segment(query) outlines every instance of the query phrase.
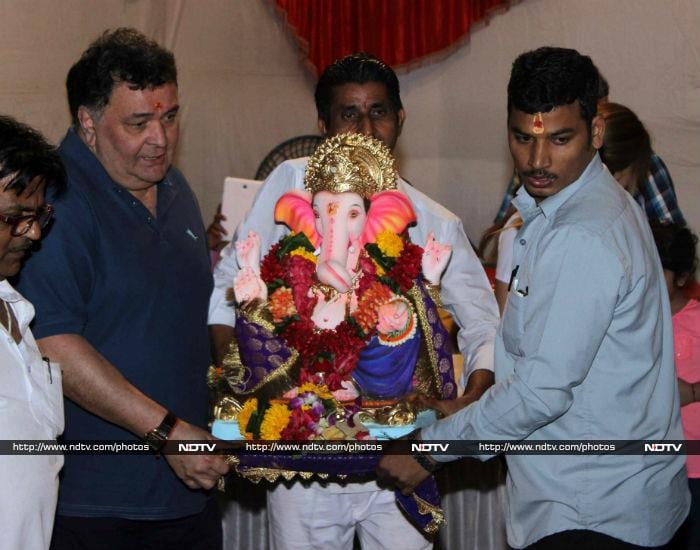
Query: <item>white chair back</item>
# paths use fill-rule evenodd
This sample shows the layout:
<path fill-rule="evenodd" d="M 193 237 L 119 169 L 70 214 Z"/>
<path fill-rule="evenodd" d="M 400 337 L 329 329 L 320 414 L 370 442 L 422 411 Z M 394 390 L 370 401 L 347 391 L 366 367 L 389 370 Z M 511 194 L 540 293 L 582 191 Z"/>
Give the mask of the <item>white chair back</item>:
<path fill-rule="evenodd" d="M 224 183 L 221 212 L 226 216 L 226 220 L 222 222 L 223 227 L 228 233 L 228 239 L 233 236 L 239 224 L 244 218 L 251 206 L 255 197 L 263 182 L 262 181 L 232 177 L 226 177 Z"/>

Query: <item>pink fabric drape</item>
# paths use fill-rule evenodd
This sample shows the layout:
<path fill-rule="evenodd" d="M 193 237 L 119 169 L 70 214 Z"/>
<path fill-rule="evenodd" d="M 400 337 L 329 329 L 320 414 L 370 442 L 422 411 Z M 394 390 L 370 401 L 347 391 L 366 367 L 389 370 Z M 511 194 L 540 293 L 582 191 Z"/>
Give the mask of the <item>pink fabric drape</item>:
<path fill-rule="evenodd" d="M 405 65 L 450 48 L 468 36 L 470 26 L 476 22 L 486 19 L 491 11 L 509 4 L 508 0 L 274 0 L 285 16 L 288 24 L 294 31 L 317 75 L 335 59 L 354 52 L 363 51 L 373 54 L 394 67 Z"/>

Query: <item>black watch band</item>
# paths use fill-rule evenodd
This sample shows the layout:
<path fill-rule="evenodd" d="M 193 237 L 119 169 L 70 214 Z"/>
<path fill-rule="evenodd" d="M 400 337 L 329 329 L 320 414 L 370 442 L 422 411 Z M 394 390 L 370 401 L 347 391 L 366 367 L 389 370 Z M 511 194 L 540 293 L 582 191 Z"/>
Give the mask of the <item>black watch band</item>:
<path fill-rule="evenodd" d="M 153 451 L 157 453 L 161 451 L 165 445 L 178 419 L 174 413 L 168 411 L 161 423 L 155 428 L 145 434 L 144 438 Z"/>
<path fill-rule="evenodd" d="M 422 467 L 431 474 L 442 467 L 442 463 L 432 460 L 427 456 L 421 452 L 417 451 L 411 453 L 411 457 Z M 413 441 L 417 441 L 420 433 L 420 427 L 405 436 L 406 439 Z"/>
<path fill-rule="evenodd" d="M 442 465 L 441 463 L 432 460 L 423 454 L 419 452 L 415 452 L 410 455 L 418 464 L 428 472 L 432 473 L 438 470 Z"/>

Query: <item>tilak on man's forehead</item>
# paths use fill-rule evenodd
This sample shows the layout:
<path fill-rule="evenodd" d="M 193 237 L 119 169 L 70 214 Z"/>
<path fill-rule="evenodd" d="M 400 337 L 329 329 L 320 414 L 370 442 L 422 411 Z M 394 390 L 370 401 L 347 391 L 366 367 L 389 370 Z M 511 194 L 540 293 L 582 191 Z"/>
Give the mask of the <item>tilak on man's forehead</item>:
<path fill-rule="evenodd" d="M 162 107 L 162 103 L 158 101 L 153 104 L 155 110 L 160 110 Z"/>
<path fill-rule="evenodd" d="M 542 114 L 543 113 L 539 112 L 533 115 L 532 126 L 532 133 L 539 135 L 544 133 L 544 126 Z"/>

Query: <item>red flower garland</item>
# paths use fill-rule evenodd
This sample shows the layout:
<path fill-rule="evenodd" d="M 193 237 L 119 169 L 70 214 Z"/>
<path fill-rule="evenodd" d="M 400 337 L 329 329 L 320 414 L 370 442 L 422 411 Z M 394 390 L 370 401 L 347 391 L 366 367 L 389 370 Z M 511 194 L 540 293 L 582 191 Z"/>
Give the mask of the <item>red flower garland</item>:
<path fill-rule="evenodd" d="M 284 270 L 277 257 L 277 254 L 281 246 L 280 241 L 270 248 L 269 253 L 262 259 L 260 269 L 261 273 L 261 277 L 268 286 L 277 280 L 282 280 L 284 275 Z"/>
<path fill-rule="evenodd" d="M 309 290 L 315 281 L 316 264 L 300 255 L 285 254 L 281 259 L 277 256 L 284 239 L 272 247 L 261 263 L 261 275 L 271 294 L 281 283 L 292 290 L 293 300 L 298 313 L 276 324 L 280 335 L 287 344 L 298 351 L 301 361 L 299 384 L 307 382 L 326 384 L 331 391 L 341 389 L 343 381 L 348 380 L 358 360 L 361 351 L 376 333 L 376 326 L 364 332 L 352 317 L 344 320 L 332 330 L 319 329 L 310 318 L 318 298 L 309 295 Z M 420 272 L 423 249 L 406 241 L 402 252 L 388 272 L 381 277 L 377 277 L 373 261 L 365 254 L 361 255 L 360 264 L 361 274 L 356 290 L 359 304 L 364 294 L 376 283 L 387 284 L 395 291 L 406 293 L 413 285 Z M 295 434 L 308 419 L 290 417 L 289 435 Z M 382 305 L 373 300 L 365 300 L 365 307 L 377 308 Z M 360 313 L 364 319 L 371 315 L 369 311 Z"/>
<path fill-rule="evenodd" d="M 386 273 L 385 277 L 391 279 L 399 286 L 402 293 L 408 292 L 412 287 L 416 278 L 420 272 L 423 252 L 422 248 L 409 242 L 406 242 L 402 251 L 394 266 Z"/>
<path fill-rule="evenodd" d="M 292 409 L 287 427 L 281 432 L 280 439 L 285 440 L 306 440 L 317 433 L 313 430 L 320 420 L 320 416 L 310 409 L 305 411 L 302 408 Z"/>
<path fill-rule="evenodd" d="M 295 305 L 300 316 L 305 317 L 310 317 L 316 304 L 317 298 L 308 296 L 308 291 L 314 281 L 315 269 L 315 264 L 307 259 L 299 255 L 292 256 L 288 255 L 282 259 L 281 265 L 284 271 L 283 279 L 286 285 L 292 289 Z"/>

